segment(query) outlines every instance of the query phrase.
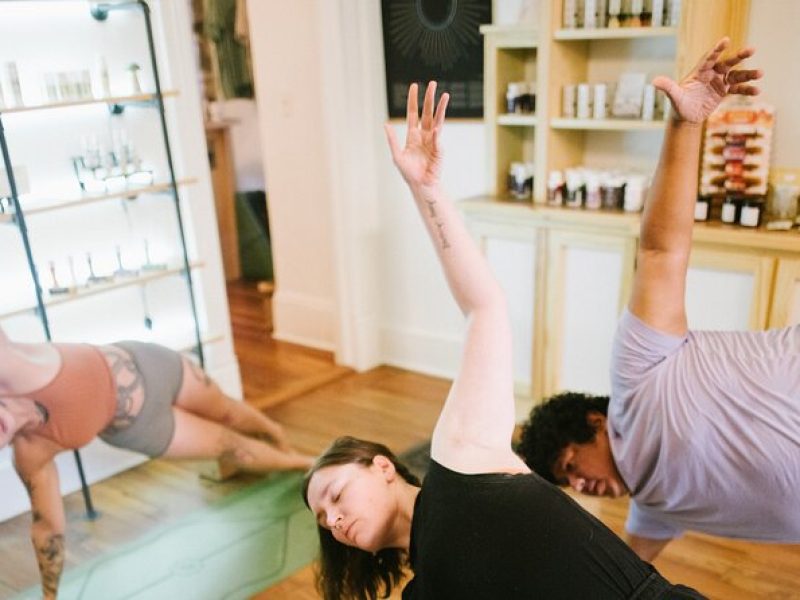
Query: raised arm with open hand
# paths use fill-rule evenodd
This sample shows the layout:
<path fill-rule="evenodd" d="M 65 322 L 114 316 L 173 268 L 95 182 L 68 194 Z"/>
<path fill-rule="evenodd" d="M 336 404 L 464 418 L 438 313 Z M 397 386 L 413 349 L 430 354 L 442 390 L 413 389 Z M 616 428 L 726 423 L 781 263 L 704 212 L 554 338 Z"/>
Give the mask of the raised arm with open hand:
<path fill-rule="evenodd" d="M 667 77 L 656 77 L 652 83 L 668 95 L 673 107 L 673 116 L 668 124 L 659 163 L 643 214 L 636 272 L 630 306 L 631 312 L 655 329 L 674 335 L 683 335 L 687 329 L 685 310 L 685 283 L 689 260 L 697 186 L 698 164 L 701 142 L 702 124 L 728 94 L 756 95 L 760 91 L 751 83 L 763 76 L 761 71 L 734 68 L 754 53 L 753 48 L 745 48 L 723 60 L 722 55 L 729 45 L 729 39 L 723 38 L 711 49 L 691 72 L 678 83 Z"/>
<path fill-rule="evenodd" d="M 439 185 L 443 157 L 438 137 L 444 124 L 448 95 L 444 93 L 434 111 L 436 83 L 432 82 L 427 86 L 421 119 L 418 115 L 416 83 L 410 86 L 407 104 L 407 135 L 404 147 L 398 143 L 391 124 L 385 128 L 394 163 L 408 184 L 435 248 L 452 294 L 468 321 L 468 325 L 460 369 L 436 426 L 432 443 L 432 457 L 441 464 L 458 472 L 507 471 L 524 471 L 528 469 L 511 451 L 510 442 L 514 424 L 514 413 L 511 353 L 511 334 L 505 298 L 485 259 L 470 235 L 455 207 Z"/>

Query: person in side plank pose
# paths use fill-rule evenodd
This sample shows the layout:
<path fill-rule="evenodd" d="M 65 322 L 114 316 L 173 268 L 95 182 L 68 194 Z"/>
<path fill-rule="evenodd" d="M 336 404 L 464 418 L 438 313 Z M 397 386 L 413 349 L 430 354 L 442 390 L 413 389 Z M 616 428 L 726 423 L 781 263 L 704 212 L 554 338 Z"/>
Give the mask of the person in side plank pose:
<path fill-rule="evenodd" d="M 54 457 L 65 450 L 78 449 L 99 437 L 111 445 L 154 457 L 204 459 L 218 459 L 231 468 L 259 472 L 308 469 L 314 459 L 295 451 L 288 443 L 281 426 L 247 404 L 230 399 L 199 367 L 176 352 L 155 344 L 126 341 L 103 346 L 53 343 L 14 343 L 0 330 L 0 449 L 12 445 L 16 469 L 30 496 L 32 509 L 32 540 L 38 561 L 45 600 L 56 599 L 65 556 L 65 518 Z"/>

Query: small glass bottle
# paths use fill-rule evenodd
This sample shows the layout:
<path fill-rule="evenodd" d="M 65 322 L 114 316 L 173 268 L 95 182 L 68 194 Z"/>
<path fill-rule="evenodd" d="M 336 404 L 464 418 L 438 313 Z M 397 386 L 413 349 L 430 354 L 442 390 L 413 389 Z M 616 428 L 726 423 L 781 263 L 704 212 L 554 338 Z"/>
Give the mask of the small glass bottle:
<path fill-rule="evenodd" d="M 740 210 L 739 223 L 745 227 L 756 228 L 761 225 L 764 203 L 760 198 L 749 198 L 744 201 Z"/>
<path fill-rule="evenodd" d="M 710 197 L 706 196 L 699 196 L 696 202 L 694 214 L 694 220 L 700 222 L 704 222 L 708 220 L 710 212 L 710 205 L 711 207 Z"/>
<path fill-rule="evenodd" d="M 547 204 L 550 206 L 562 206 L 564 202 L 564 184 L 562 172 L 558 170 L 554 170 L 549 173 L 547 187 Z"/>
<path fill-rule="evenodd" d="M 739 218 L 739 201 L 737 197 L 731 196 L 730 195 L 725 197 L 722 205 L 720 218 L 723 223 L 733 224 L 737 222 Z"/>

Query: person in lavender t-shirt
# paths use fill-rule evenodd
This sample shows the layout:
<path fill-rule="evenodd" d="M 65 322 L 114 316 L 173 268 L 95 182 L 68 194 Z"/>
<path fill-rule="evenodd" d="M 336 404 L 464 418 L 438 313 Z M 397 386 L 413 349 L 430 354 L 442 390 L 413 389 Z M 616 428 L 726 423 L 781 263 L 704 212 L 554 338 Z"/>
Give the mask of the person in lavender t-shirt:
<path fill-rule="evenodd" d="M 684 298 L 692 230 L 702 123 L 727 93 L 755 94 L 758 90 L 744 82 L 762 76 L 760 72 L 732 68 L 753 53 L 752 49 L 742 50 L 726 60 L 719 59 L 728 42 L 724 39 L 681 84 L 659 77 L 653 83 L 670 97 L 674 115 L 668 127 L 660 162 L 642 220 L 634 287 L 628 308 L 622 313 L 612 350 L 611 399 L 564 392 L 535 408 L 525 426 L 518 450 L 529 466 L 546 479 L 592 495 L 618 496 L 630 494 L 632 501 L 626 525 L 630 545 L 643 559 L 652 560 L 671 539 L 690 529 L 720 536 L 800 544 L 800 326 L 761 332 L 713 332 L 688 330 Z"/>

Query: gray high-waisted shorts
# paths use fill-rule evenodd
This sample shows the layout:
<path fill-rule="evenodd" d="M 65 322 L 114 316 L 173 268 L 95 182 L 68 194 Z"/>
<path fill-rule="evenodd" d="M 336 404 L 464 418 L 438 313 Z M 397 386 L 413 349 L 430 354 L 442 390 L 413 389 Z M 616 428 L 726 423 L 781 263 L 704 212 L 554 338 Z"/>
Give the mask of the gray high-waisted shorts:
<path fill-rule="evenodd" d="M 123 341 L 112 344 L 129 353 L 142 378 L 144 390 L 144 399 L 140 410 L 129 426 L 119 429 L 111 427 L 100 433 L 99 437 L 111 445 L 145 454 L 153 458 L 160 456 L 166 451 L 174 436 L 175 424 L 172 408 L 182 385 L 183 375 L 183 364 L 180 354 L 158 345 L 136 341 Z"/>

